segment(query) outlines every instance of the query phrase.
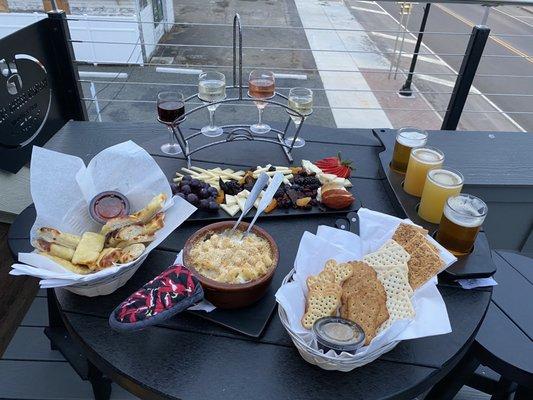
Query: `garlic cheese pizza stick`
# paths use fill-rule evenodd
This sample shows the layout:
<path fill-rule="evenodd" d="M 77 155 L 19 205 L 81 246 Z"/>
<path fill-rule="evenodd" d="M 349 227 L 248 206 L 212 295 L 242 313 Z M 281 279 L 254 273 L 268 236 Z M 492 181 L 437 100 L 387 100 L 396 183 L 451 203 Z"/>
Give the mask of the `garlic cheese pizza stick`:
<path fill-rule="evenodd" d="M 54 228 L 46 227 L 42 227 L 37 230 L 37 234 L 38 238 L 42 239 L 48 242 L 53 243 L 73 249 L 76 249 L 81 237 L 73 234 L 64 233 Z"/>
<path fill-rule="evenodd" d="M 141 223 L 145 223 L 149 221 L 160 211 L 161 211 L 167 198 L 167 197 L 163 192 L 153 198 L 148 205 L 136 213 L 132 214 L 132 216 L 139 219 Z"/>
<path fill-rule="evenodd" d="M 101 251 L 94 265 L 90 266 L 88 268 L 99 270 L 110 267 L 119 262 L 119 260 L 122 255 L 122 250 L 115 248 L 106 248 Z"/>
<path fill-rule="evenodd" d="M 140 243 L 135 243 L 137 244 L 132 244 L 122 249 L 122 254 L 119 260 L 119 263 L 124 264 L 122 263 L 127 263 L 135 260 L 139 257 L 141 256 L 145 249 L 146 248 L 144 244 Z"/>
<path fill-rule="evenodd" d="M 161 211 L 168 196 L 162 193 L 154 197 L 146 207 L 131 215 L 124 217 L 119 217 L 108 220 L 101 230 L 101 234 L 106 235 L 116 230 L 135 224 L 143 224 L 151 220 L 157 213 Z"/>
<path fill-rule="evenodd" d="M 104 247 L 105 238 L 103 235 L 91 232 L 85 232 L 82 236 L 80 241 L 75 251 L 72 259 L 72 263 L 77 264 L 90 265 L 95 263 Z"/>
<path fill-rule="evenodd" d="M 58 257 L 66 260 L 71 261 L 75 251 L 73 249 L 43 240 L 44 239 L 35 239 L 32 243 L 33 247 L 43 253 L 46 253 L 52 256 Z"/>
<path fill-rule="evenodd" d="M 164 226 L 164 213 L 159 213 L 147 223 L 143 225 L 136 224 L 125 227 L 114 231 L 107 235 L 106 240 L 106 246 L 115 247 L 118 243 L 131 240 L 138 236 L 143 235 L 151 235 Z"/>
<path fill-rule="evenodd" d="M 130 245 L 140 243 L 145 243 L 152 242 L 155 238 L 155 234 L 150 234 L 152 235 L 139 235 L 129 240 L 120 242 L 116 244 L 117 249 L 118 248 L 124 248 Z"/>
<path fill-rule="evenodd" d="M 81 265 L 76 265 L 69 261 L 58 257 L 53 256 L 49 254 L 40 252 L 39 254 L 44 256 L 52 260 L 66 269 L 72 272 L 79 274 L 84 274 L 82 275 L 88 274 L 92 272 L 88 267 Z"/>

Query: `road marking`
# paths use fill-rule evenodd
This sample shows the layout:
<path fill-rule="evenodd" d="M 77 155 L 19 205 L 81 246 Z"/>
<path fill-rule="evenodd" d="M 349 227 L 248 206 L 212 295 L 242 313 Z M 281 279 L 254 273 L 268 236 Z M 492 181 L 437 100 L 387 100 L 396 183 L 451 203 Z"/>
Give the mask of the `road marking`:
<path fill-rule="evenodd" d="M 319 0 L 294 0 L 302 24 L 322 82 L 335 124 L 338 128 L 347 128 L 360 127 L 366 128 L 377 127 L 392 127 L 391 123 L 359 69 L 364 68 L 376 69 L 381 65 L 388 65 L 386 60 L 376 48 L 376 54 L 368 54 L 368 44 L 371 40 L 367 34 L 361 30 L 361 26 L 354 18 L 347 6 L 343 3 Z M 354 32 L 336 31 L 339 26 L 343 28 L 354 29 Z M 307 26 L 326 28 L 319 31 L 304 28 Z M 332 49 L 327 52 L 314 51 L 313 49 L 326 49 Z M 334 90 L 341 87 L 343 90 Z M 360 50 L 366 50 L 363 54 Z"/>
<path fill-rule="evenodd" d="M 431 63 L 433 64 L 444 65 L 444 63 L 442 61 L 435 58 L 432 58 L 424 56 L 418 55 L 417 59 L 421 61 Z M 401 56 L 407 58 L 411 58 L 412 60 L 413 55 L 411 54 L 402 53 Z"/>
<path fill-rule="evenodd" d="M 524 21 L 518 17 L 507 13 L 504 11 L 497 9 L 499 8 L 494 7 L 493 10 L 500 13 L 505 15 L 522 23 L 530 27 L 533 27 L 533 24 L 527 23 L 529 22 Z M 531 18 L 533 17 L 528 17 Z"/>
<path fill-rule="evenodd" d="M 377 14 L 384 15 L 387 13 L 382 11 L 377 10 L 369 9 L 361 7 L 354 6 L 350 6 L 350 8 L 356 10 L 360 11 L 373 13 Z"/>
<path fill-rule="evenodd" d="M 447 87 L 451 87 L 451 88 L 455 87 L 455 81 L 451 81 L 438 78 L 434 77 L 430 75 L 421 74 L 417 74 L 417 78 L 428 81 L 442 85 Z M 471 87 L 470 92 L 473 93 L 478 94 L 482 93 L 479 90 L 472 86 Z"/>
<path fill-rule="evenodd" d="M 372 30 L 371 34 L 375 36 L 393 40 L 397 40 L 397 36 L 386 34 L 378 32 L 373 32 Z M 416 44 L 416 40 L 410 39 L 404 39 L 404 42 L 409 43 Z M 398 38 L 399 40 L 399 35 Z"/>
<path fill-rule="evenodd" d="M 478 90 L 480 97 L 486 101 L 496 110 L 500 113 L 510 122 L 522 132 L 526 132 L 526 130 L 517 122 L 485 95 Z M 459 73 L 447 63 L 439 56 L 427 45 L 422 42 L 422 46 L 431 53 L 438 59 L 441 60 L 446 67 L 455 74 Z M 399 23 L 399 21 L 387 12 L 388 16 L 396 22 L 398 26 L 404 29 L 414 38 L 417 37 L 405 27 Z M 428 105 L 428 106 L 433 107 L 425 97 L 426 96 L 422 96 Z M 376 3 L 376 5 L 386 12 L 386 11 L 380 4 Z M 436 113 L 439 117 L 440 117 L 440 114 Z M 471 87 L 475 88 L 473 84 Z"/>
<path fill-rule="evenodd" d="M 497 37 L 489 36 L 489 40 L 490 39 L 497 43 L 511 52 L 524 58 L 527 62 L 533 63 L 533 57 L 511 45 L 510 43 Z M 457 14 L 446 7 L 442 5 L 437 3 L 435 6 L 457 19 L 471 27 L 477 25 L 468 19 Z"/>

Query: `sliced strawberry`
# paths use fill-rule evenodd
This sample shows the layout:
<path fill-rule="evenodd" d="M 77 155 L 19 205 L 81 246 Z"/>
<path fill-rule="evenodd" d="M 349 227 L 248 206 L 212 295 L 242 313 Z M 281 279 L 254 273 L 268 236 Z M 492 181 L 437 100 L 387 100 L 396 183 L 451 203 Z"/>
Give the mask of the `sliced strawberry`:
<path fill-rule="evenodd" d="M 348 178 L 351 174 L 352 168 L 351 166 L 352 162 L 348 160 L 342 160 L 340 152 L 337 157 L 327 157 L 323 159 L 316 161 L 315 165 L 321 169 L 324 173 L 333 174 L 339 177 Z"/>

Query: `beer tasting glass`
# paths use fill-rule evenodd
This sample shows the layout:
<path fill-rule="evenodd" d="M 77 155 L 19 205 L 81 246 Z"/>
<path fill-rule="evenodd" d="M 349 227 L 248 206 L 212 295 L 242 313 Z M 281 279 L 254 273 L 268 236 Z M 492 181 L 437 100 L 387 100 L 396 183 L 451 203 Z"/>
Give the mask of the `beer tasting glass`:
<path fill-rule="evenodd" d="M 418 215 L 423 219 L 429 222 L 437 224 L 440 222 L 446 201 L 449 197 L 458 195 L 462 188 L 464 180 L 462 174 L 456 170 L 448 169 L 433 169 L 428 172 L 422 194 L 420 205 L 418 211 Z"/>
<path fill-rule="evenodd" d="M 181 153 L 182 151 L 179 145 L 176 141 L 174 124 L 183 116 L 185 111 L 184 95 L 180 92 L 164 91 L 157 94 L 157 109 L 159 122 L 165 124 L 169 130 L 170 134 L 170 138 L 169 142 L 162 145 L 161 150 L 164 154 L 175 155 Z"/>
<path fill-rule="evenodd" d="M 414 196 L 421 197 L 428 171 L 434 169 L 440 168 L 444 161 L 444 154 L 438 149 L 430 147 L 421 147 L 417 148 L 414 148 L 411 152 L 408 164 L 404 184 L 404 191 Z"/>
<path fill-rule="evenodd" d="M 410 155 L 412 148 L 424 146 L 427 142 L 428 134 L 426 131 L 413 127 L 404 127 L 398 130 L 392 158 L 390 166 L 393 171 L 404 174 L 406 173 Z"/>
<path fill-rule="evenodd" d="M 473 247 L 476 237 L 487 214 L 488 209 L 486 204 L 480 199 L 472 195 L 464 194 L 459 195 L 448 198 L 436 237 L 437 241 L 455 255 L 459 256 L 468 254 Z"/>
<path fill-rule="evenodd" d="M 250 72 L 248 84 L 249 87 L 248 92 L 248 96 L 254 99 L 255 104 L 258 109 L 258 122 L 250 126 L 251 131 L 256 134 L 267 134 L 271 129 L 269 125 L 262 122 L 262 113 L 267 104 L 266 102 L 259 100 L 264 100 L 271 99 L 275 94 L 275 82 L 274 73 L 270 71 L 254 70 Z"/>
<path fill-rule="evenodd" d="M 199 99 L 208 104 L 224 100 L 226 97 L 226 83 L 224 74 L 217 72 L 204 72 L 199 75 L 199 90 L 198 95 Z M 219 104 L 210 104 L 207 108 L 209 112 L 209 125 L 202 128 L 201 133 L 208 137 L 216 137 L 223 134 L 222 128 L 215 125 L 215 120 L 214 118 L 216 109 L 218 108 Z"/>
<path fill-rule="evenodd" d="M 296 111 L 305 116 L 310 115 L 313 110 L 313 94 L 312 90 L 305 88 L 298 87 L 290 89 L 288 99 L 288 107 Z M 293 148 L 299 148 L 305 146 L 305 140 L 298 136 L 295 141 L 293 136 L 285 138 L 284 142 L 287 146 L 291 146 L 294 141 Z M 291 113 L 291 110 L 287 109 L 287 112 L 297 128 L 298 128 L 302 121 L 302 118 L 297 114 Z"/>

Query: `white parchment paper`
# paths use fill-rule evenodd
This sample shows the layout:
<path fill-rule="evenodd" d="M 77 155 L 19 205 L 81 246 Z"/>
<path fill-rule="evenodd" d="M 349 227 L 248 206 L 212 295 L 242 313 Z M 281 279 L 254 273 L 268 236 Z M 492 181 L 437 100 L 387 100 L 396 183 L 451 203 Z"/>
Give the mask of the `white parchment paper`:
<path fill-rule="evenodd" d="M 102 226 L 91 219 L 88 210 L 90 200 L 97 194 L 103 191 L 116 190 L 128 197 L 132 213 L 142 208 L 155 196 L 164 192 L 168 199 L 164 206 L 165 214 L 165 226 L 156 233 L 154 241 L 149 244 L 141 257 L 142 260 L 173 231 L 180 225 L 196 210 L 194 206 L 179 197 L 172 197 L 170 186 L 166 177 L 154 160 L 147 152 L 132 141 L 127 141 L 108 148 L 97 154 L 86 167 L 80 158 L 38 147 L 33 147 L 30 175 L 31 191 L 37 214 L 36 219 L 30 233 L 31 240 L 35 237 L 37 229 L 44 226 L 53 227 L 64 232 L 80 235 L 86 231 L 98 232 Z M 128 267 L 137 261 L 108 268 L 89 275 L 82 275 L 71 272 L 53 261 L 36 253 L 19 253 L 19 263 L 13 264 L 11 275 L 29 275 L 41 278 L 41 287 L 60 287 L 82 282 L 92 282 L 114 274 L 120 269 Z"/>
<path fill-rule="evenodd" d="M 405 220 L 363 208 L 358 211 L 360 222 L 360 236 L 350 232 L 326 226 L 319 226 L 316 235 L 306 231 L 302 236 L 294 264 L 295 271 L 292 281 L 280 287 L 276 294 L 276 299 L 286 312 L 290 329 L 314 349 L 318 350 L 313 334 L 301 325 L 301 319 L 305 311 L 305 301 L 307 293 L 306 280 L 308 276 L 318 274 L 324 267 L 326 260 L 333 259 L 339 262 L 361 259 L 365 254 L 374 251 L 391 238 L 397 226 L 402 222 L 413 223 L 409 220 Z M 449 333 L 451 328 L 445 304 L 436 286 L 436 278 L 431 280 L 414 292 L 412 300 L 416 314 L 414 319 L 396 321 L 387 329 L 375 337 L 370 344 L 359 349 L 355 355 L 344 353 L 337 355 L 333 350 L 326 353 L 329 357 L 352 358 L 362 358 L 391 343 L 397 341 Z M 457 260 L 454 256 L 428 236 L 429 240 L 437 246 L 447 267 Z"/>

